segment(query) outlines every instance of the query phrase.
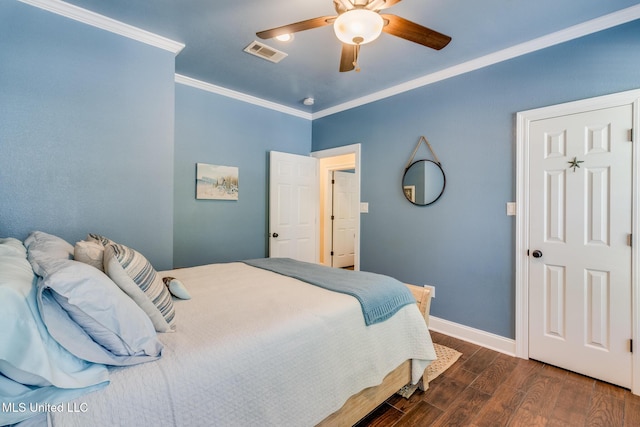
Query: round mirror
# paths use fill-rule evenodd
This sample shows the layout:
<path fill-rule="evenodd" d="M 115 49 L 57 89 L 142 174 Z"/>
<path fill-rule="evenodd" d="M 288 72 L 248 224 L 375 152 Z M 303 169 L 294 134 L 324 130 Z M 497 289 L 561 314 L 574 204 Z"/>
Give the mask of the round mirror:
<path fill-rule="evenodd" d="M 405 171 L 402 182 L 403 191 L 406 198 L 415 205 L 424 206 L 432 204 L 440 198 L 444 191 L 446 181 L 444 172 L 441 166 L 437 163 L 431 160 L 419 160 L 412 163 Z"/>

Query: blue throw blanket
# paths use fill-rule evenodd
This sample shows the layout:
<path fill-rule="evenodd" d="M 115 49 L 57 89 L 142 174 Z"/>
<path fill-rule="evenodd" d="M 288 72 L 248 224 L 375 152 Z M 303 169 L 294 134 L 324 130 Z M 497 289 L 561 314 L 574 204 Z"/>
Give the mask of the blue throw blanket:
<path fill-rule="evenodd" d="M 287 258 L 265 258 L 242 261 L 249 265 L 301 280 L 308 283 L 330 290 L 354 296 L 360 302 L 366 325 L 372 324 L 386 320 L 394 314 L 402 307 L 417 302 L 408 287 L 397 280 L 387 276 L 373 273 L 338 269 L 311 263 L 303 262 Z"/>

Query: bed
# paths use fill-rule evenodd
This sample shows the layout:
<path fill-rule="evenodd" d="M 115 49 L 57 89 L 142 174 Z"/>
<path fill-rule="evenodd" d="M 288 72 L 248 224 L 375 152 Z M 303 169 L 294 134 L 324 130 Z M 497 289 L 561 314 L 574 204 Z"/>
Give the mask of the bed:
<path fill-rule="evenodd" d="M 108 386 L 66 400 L 60 410 L 46 410 L 46 424 L 54 426 L 105 426 L 130 424 L 191 426 L 204 425 L 245 426 L 250 425 L 296 426 L 331 425 L 352 425 L 407 383 L 426 385 L 425 369 L 435 356 L 427 326 L 430 297 L 427 289 L 406 284 L 418 303 L 404 305 L 386 320 L 367 325 L 363 318 L 363 310 L 357 298 L 242 262 L 232 262 L 159 272 L 159 277 L 171 277 L 188 291 L 189 300 L 172 299 L 175 331 L 156 334 L 163 347 L 161 357 L 131 366 L 108 366 Z"/>

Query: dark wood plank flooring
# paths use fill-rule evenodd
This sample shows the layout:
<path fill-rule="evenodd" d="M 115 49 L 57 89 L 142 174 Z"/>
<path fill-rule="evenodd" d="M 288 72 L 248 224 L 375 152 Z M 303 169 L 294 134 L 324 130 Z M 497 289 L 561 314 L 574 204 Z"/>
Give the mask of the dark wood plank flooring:
<path fill-rule="evenodd" d="M 395 395 L 356 425 L 359 427 L 379 426 L 390 427 L 423 426 L 463 426 L 467 427 L 532 426 L 574 427 L 579 426 L 627 427 L 640 426 L 640 397 L 632 395 L 629 390 L 535 361 L 515 358 L 460 340 L 432 331 L 433 341 L 461 351 L 462 355 L 454 365 L 433 381 L 426 392 L 417 391 L 409 400 Z"/>

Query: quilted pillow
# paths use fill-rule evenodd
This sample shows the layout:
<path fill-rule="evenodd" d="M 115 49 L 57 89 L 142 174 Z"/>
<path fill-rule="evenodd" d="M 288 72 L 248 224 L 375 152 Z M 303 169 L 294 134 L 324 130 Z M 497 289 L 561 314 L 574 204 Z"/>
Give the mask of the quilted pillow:
<path fill-rule="evenodd" d="M 74 258 L 75 260 L 92 266 L 104 272 L 103 262 L 104 246 L 93 241 L 78 241 L 74 248 Z"/>
<path fill-rule="evenodd" d="M 104 255 L 104 263 L 105 271 L 111 279 L 147 313 L 157 332 L 170 332 L 175 330 L 175 312 L 172 298 L 162 279 L 146 258 L 135 250 L 120 244 L 111 244 L 106 247 Z"/>

